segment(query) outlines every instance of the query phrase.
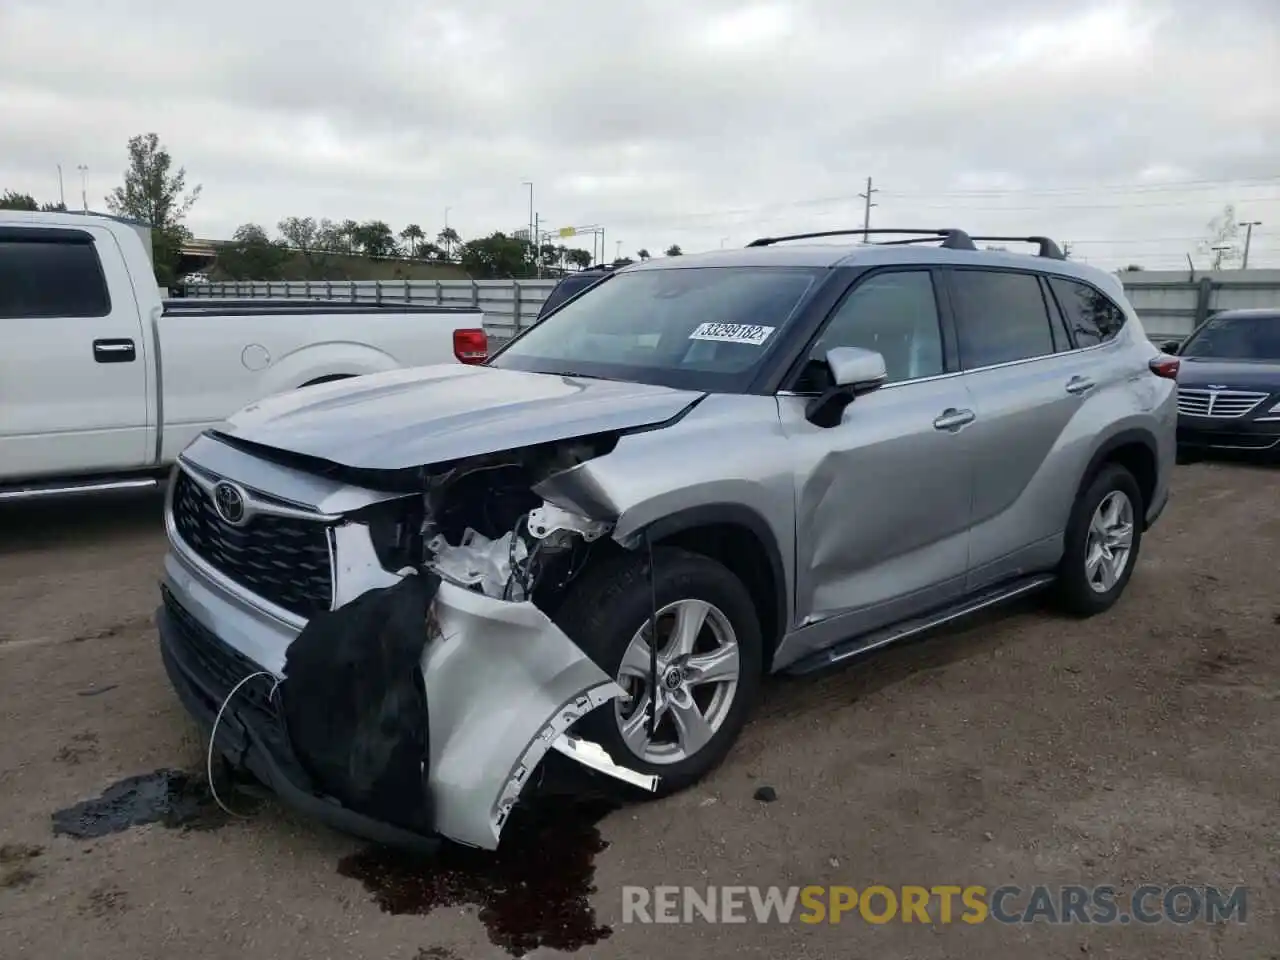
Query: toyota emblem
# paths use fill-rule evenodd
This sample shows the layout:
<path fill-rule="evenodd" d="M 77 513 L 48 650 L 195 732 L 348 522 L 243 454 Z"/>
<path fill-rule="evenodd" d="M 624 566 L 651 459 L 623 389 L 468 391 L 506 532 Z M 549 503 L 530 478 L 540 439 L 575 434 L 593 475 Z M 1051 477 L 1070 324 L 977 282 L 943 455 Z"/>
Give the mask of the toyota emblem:
<path fill-rule="evenodd" d="M 246 521 L 246 504 L 245 495 L 242 490 L 230 482 L 223 481 L 216 484 L 213 491 L 213 496 L 216 512 L 226 522 L 234 526 L 241 526 Z"/>

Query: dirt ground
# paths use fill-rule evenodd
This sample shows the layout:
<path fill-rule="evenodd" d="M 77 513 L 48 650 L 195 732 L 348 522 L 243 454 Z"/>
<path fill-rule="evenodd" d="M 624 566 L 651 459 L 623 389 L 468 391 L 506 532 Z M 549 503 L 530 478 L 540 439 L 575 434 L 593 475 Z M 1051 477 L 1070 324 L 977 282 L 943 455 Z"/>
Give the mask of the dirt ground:
<path fill-rule="evenodd" d="M 884 652 L 834 674 L 771 684 L 763 707 L 724 767 L 707 783 L 675 798 L 612 812 L 598 824 L 606 847 L 594 855 L 594 916 L 579 957 L 915 957 L 1280 957 L 1280 584 L 1280 473 L 1274 468 L 1209 463 L 1178 468 L 1169 512 L 1145 539 L 1138 571 L 1117 609 L 1087 623 L 1058 619 L 1029 604 L 999 618 Z M 134 775 L 173 770 L 203 771 L 203 743 L 166 683 L 151 622 L 163 545 L 156 497 L 6 509 L 0 513 L 0 951 L 4 958 L 415 958 L 431 960 L 509 956 L 488 932 L 504 903 L 566 895 L 537 885 L 550 876 L 590 881 L 591 827 L 537 835 L 493 870 L 474 857 L 453 863 L 447 904 L 429 912 L 388 912 L 432 886 L 431 865 L 389 866 L 360 844 L 265 803 L 244 819 L 205 818 L 186 830 L 155 823 L 84 840 L 55 835 L 51 815 Z M 622 924 L 623 885 L 963 885 L 1110 884 L 1127 891 L 1141 883 L 1248 886 L 1247 923 L 1136 925 L 868 924 L 853 914 L 838 924 Z M 357 876 L 399 877 L 400 893 L 376 897 Z M 771 804 L 753 798 L 766 784 L 777 791 Z M 529 956 L 559 955 L 543 946 Z"/>

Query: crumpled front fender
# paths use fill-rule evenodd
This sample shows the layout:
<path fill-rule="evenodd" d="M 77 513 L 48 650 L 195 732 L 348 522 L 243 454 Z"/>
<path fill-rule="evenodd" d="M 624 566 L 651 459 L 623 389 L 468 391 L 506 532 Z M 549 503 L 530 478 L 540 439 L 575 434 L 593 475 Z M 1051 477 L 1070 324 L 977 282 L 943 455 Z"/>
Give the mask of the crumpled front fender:
<path fill-rule="evenodd" d="M 608 774 L 652 791 L 658 780 L 617 766 L 565 733 L 582 716 L 625 693 L 532 602 L 505 602 L 443 581 L 434 604 L 440 635 L 427 646 L 422 658 L 431 736 L 429 783 L 435 802 L 436 830 L 461 844 L 496 849 L 505 821 L 538 763 L 553 748 Z"/>

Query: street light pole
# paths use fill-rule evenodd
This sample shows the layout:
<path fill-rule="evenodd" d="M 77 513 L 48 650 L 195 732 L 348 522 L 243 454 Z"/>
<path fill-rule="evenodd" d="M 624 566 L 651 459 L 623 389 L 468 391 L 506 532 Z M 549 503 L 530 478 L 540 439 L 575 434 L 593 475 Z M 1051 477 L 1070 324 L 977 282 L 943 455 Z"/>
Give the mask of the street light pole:
<path fill-rule="evenodd" d="M 87 214 L 88 210 L 87 205 L 87 171 L 88 169 L 86 165 L 81 164 L 76 167 L 81 172 L 82 186 L 82 212 Z"/>
<path fill-rule="evenodd" d="M 65 211 L 66 207 L 65 202 L 65 196 L 63 174 L 62 166 L 59 162 L 57 166 L 59 185 L 59 195 L 61 208 Z"/>
<path fill-rule="evenodd" d="M 522 185 L 527 186 L 529 190 L 529 216 L 528 220 L 529 236 L 530 243 L 533 241 L 534 221 L 534 185 L 532 181 L 522 181 Z"/>
<path fill-rule="evenodd" d="M 1260 226 L 1262 221 L 1249 221 L 1238 224 L 1246 228 L 1246 238 L 1243 253 L 1241 269 L 1247 269 L 1250 249 L 1252 230 L 1254 226 Z"/>

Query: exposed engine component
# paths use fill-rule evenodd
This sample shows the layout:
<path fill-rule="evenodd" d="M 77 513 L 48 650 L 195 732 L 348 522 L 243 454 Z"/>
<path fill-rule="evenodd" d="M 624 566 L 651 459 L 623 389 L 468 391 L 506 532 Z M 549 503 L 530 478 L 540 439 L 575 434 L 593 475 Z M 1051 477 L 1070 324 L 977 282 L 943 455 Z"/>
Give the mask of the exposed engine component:
<path fill-rule="evenodd" d="M 525 542 L 511 530 L 496 540 L 491 540 L 469 527 L 464 532 L 461 543 L 456 546 L 451 545 L 439 534 L 427 544 L 427 548 L 434 556 L 427 566 L 440 576 L 460 585 L 478 587 L 489 597 L 525 600 L 523 592 L 514 596 L 508 586 L 530 555 Z"/>
<path fill-rule="evenodd" d="M 568 534 L 579 534 L 586 543 L 593 542 L 612 529 L 610 524 L 580 516 L 553 504 L 544 501 L 543 505 L 530 512 L 527 522 L 528 530 L 531 536 L 539 540 L 552 541 L 563 538 Z"/>
<path fill-rule="evenodd" d="M 478 589 L 488 596 L 519 602 L 531 597 L 549 560 L 562 554 L 572 558 L 575 550 L 597 540 L 611 529 L 610 524 L 580 516 L 550 503 L 545 502 L 519 519 L 515 527 L 496 539 L 490 539 L 471 527 L 466 527 L 458 545 L 450 544 L 443 533 L 438 533 L 426 542 L 427 568 L 453 583 Z M 561 586 L 581 571 L 582 564 L 574 564 L 571 558 L 564 563 L 570 568 Z"/>

